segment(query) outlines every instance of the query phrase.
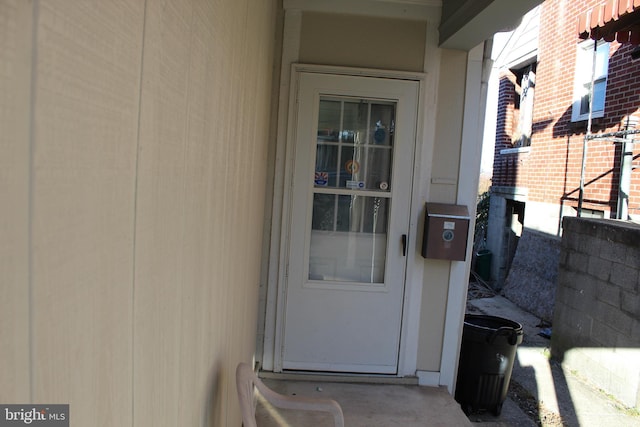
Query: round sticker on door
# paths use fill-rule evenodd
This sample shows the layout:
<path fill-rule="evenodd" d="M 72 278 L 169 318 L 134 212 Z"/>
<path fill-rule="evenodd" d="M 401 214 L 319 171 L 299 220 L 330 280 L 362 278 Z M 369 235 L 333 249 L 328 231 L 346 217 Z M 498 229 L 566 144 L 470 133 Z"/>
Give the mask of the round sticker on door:
<path fill-rule="evenodd" d="M 360 167 L 359 162 L 358 162 L 354 160 L 348 160 L 345 164 L 345 168 L 346 172 L 350 174 L 354 174 L 358 172 Z"/>

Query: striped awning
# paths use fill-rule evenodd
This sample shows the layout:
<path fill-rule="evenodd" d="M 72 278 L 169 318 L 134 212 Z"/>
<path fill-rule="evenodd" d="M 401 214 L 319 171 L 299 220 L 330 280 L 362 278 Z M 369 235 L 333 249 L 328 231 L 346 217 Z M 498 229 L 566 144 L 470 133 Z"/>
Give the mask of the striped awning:
<path fill-rule="evenodd" d="M 621 43 L 630 43 L 634 45 L 640 45 L 640 0 L 608 0 L 582 13 L 578 16 L 578 35 L 580 39 L 591 39 L 596 40 L 603 39 L 609 42 L 616 40 Z"/>

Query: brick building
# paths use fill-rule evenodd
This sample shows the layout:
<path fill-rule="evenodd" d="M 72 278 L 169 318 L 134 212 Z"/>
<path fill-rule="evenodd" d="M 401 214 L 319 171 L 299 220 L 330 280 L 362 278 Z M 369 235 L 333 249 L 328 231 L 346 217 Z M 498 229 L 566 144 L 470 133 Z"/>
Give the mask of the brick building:
<path fill-rule="evenodd" d="M 626 19 L 639 14 L 633 0 L 546 0 L 536 12 L 539 25 L 531 25 L 526 18 L 511 37 L 527 41 L 529 49 L 522 49 L 523 42 L 512 40 L 496 63 L 499 77 L 498 107 L 487 246 L 493 252 L 492 277 L 499 287 L 509 287 L 511 279 L 507 275 L 513 263 L 526 267 L 522 260 L 544 259 L 537 268 L 555 271 L 547 263 L 557 250 L 540 249 L 553 244 L 561 234 L 562 216 L 588 216 L 605 218 L 640 219 L 640 175 L 629 168 L 631 178 L 628 190 L 620 191 L 621 162 L 624 137 L 597 138 L 588 140 L 583 172 L 583 148 L 589 120 L 589 91 L 593 68 L 594 76 L 591 132 L 594 136 L 632 129 L 640 116 L 640 60 L 637 45 L 600 39 L 595 42 L 587 36 L 595 34 L 583 31 L 584 41 L 578 37 L 577 24 L 579 17 L 602 23 L 608 19 L 603 15 L 619 7 Z M 553 273 L 538 271 L 530 280 L 554 282 Z M 640 144 L 627 144 L 636 163 L 640 152 Z M 528 247 L 515 247 L 528 232 Z M 581 196 L 581 176 L 584 184 Z"/>

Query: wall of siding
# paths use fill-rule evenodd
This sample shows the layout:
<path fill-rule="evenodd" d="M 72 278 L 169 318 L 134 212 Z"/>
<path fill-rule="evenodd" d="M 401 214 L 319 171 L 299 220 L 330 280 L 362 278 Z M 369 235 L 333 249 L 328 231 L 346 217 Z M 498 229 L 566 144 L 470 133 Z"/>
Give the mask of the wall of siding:
<path fill-rule="evenodd" d="M 250 360 L 254 353 L 265 183 L 276 6 L 276 1 L 213 2 L 204 0 L 83 2 L 6 0 L 0 3 L 0 184 L 0 361 L 0 402 L 70 403 L 72 425 L 154 426 L 241 424 L 233 380 L 236 363 Z"/>

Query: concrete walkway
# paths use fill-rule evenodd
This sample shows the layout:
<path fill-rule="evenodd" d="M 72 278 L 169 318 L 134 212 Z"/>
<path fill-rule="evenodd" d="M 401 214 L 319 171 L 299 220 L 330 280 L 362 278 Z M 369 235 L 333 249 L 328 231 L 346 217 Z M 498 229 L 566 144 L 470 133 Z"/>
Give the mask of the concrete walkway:
<path fill-rule="evenodd" d="M 281 394 L 311 397 L 331 398 L 340 403 L 343 411 L 346 427 L 377 427 L 468 426 L 473 426 L 459 406 L 445 388 L 421 387 L 414 385 L 362 384 L 264 379 L 265 384 Z M 310 412 L 275 409 L 265 401 L 259 400 L 256 412 L 259 427 L 307 427 L 333 426 L 333 422 L 330 416 L 317 412 Z"/>
<path fill-rule="evenodd" d="M 320 376 L 302 381 L 274 379 L 263 379 L 266 385 L 282 394 L 315 397 L 332 398 L 339 402 L 343 409 L 346 427 L 370 427 L 467 426 L 496 427 L 500 426 L 591 427 L 613 426 L 620 427 L 640 426 L 640 417 L 622 406 L 548 358 L 550 341 L 538 335 L 540 331 L 539 320 L 503 297 L 495 296 L 490 298 L 473 299 L 468 302 L 468 312 L 476 314 L 486 314 L 505 318 L 522 324 L 524 329 L 524 341 L 518 348 L 510 385 L 509 396 L 505 402 L 500 416 L 496 417 L 490 413 L 472 414 L 466 418 L 460 407 L 444 388 L 419 387 L 415 385 L 397 384 L 360 384 L 332 382 Z M 278 410 L 259 400 L 257 411 L 258 425 L 262 427 L 279 426 L 332 426 L 331 418 L 319 413 Z"/>

